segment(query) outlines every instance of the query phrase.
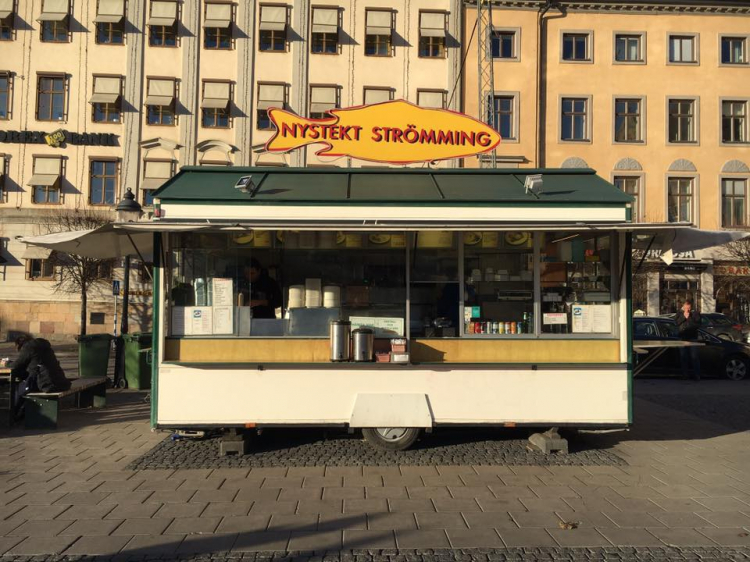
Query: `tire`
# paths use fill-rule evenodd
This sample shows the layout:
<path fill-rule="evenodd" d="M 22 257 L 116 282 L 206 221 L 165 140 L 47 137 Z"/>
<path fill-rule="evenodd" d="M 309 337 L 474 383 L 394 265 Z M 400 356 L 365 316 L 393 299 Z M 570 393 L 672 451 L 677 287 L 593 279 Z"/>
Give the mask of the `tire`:
<path fill-rule="evenodd" d="M 738 381 L 747 379 L 750 374 L 750 362 L 747 358 L 740 355 L 734 355 L 725 360 L 722 366 L 722 373 L 728 380 Z"/>
<path fill-rule="evenodd" d="M 413 445 L 419 437 L 421 430 L 417 428 L 364 428 L 362 431 L 364 438 L 372 445 L 378 448 L 390 451 L 399 451 L 407 449 Z"/>

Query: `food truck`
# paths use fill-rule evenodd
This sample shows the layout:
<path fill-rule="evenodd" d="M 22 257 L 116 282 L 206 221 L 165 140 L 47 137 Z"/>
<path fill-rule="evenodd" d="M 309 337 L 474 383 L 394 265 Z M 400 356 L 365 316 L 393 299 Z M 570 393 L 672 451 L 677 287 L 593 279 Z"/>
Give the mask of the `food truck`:
<path fill-rule="evenodd" d="M 588 169 L 256 168 L 187 166 L 155 193 L 155 220 L 128 228 L 154 231 L 154 314 L 152 420 L 154 427 L 175 429 L 260 428 L 271 426 L 337 426 L 361 429 L 371 442 L 392 449 L 409 447 L 421 430 L 444 426 L 622 427 L 632 422 L 630 275 L 632 198 Z M 361 360 L 332 360 L 332 326 L 348 322 L 353 335 L 372 333 L 372 351 Z"/>

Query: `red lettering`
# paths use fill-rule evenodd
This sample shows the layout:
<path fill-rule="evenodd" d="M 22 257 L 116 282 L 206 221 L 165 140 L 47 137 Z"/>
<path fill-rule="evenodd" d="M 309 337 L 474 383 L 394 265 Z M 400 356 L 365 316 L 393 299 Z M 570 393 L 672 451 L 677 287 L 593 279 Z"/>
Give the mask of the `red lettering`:
<path fill-rule="evenodd" d="M 423 129 L 420 133 L 420 143 L 427 144 L 435 144 L 436 140 L 435 131 L 431 130 L 428 131 Z"/>
<path fill-rule="evenodd" d="M 395 128 L 392 130 L 393 134 L 393 142 L 403 142 L 402 140 L 403 132 L 400 128 Z"/>
<path fill-rule="evenodd" d="M 373 141 L 377 142 L 381 142 L 383 140 L 382 133 L 381 134 L 382 128 L 380 127 L 373 127 L 372 132 L 373 133 L 372 137 L 371 137 Z"/>
<path fill-rule="evenodd" d="M 489 134 L 484 132 L 481 132 L 476 135 L 476 141 L 480 146 L 485 147 L 489 146 L 491 143 L 491 138 Z"/>
<path fill-rule="evenodd" d="M 310 126 L 310 137 L 311 139 L 315 139 L 319 138 L 320 134 L 320 128 L 317 124 L 313 124 L 311 125 Z"/>
<path fill-rule="evenodd" d="M 281 133 L 282 137 L 290 136 L 296 138 L 296 134 L 297 126 L 295 123 L 293 127 L 288 124 L 289 123 L 282 122 Z"/>

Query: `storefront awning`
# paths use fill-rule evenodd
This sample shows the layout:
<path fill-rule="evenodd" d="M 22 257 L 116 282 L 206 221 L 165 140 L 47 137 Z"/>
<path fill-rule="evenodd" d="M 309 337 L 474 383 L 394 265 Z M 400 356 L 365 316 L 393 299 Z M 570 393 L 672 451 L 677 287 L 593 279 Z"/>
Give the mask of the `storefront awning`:
<path fill-rule="evenodd" d="M 9 17 L 13 13 L 14 7 L 14 0 L 0 0 L 0 19 L 4 19 Z"/>
<path fill-rule="evenodd" d="M 20 259 L 48 259 L 52 251 L 51 249 L 32 245 L 27 245 L 20 257 Z"/>
<path fill-rule="evenodd" d="M 42 11 L 40 15 L 36 20 L 40 22 L 49 21 L 62 21 L 68 17 L 69 4 L 69 0 L 43 0 Z"/>
<path fill-rule="evenodd" d="M 94 23 L 119 23 L 124 17 L 124 0 L 99 0 L 97 15 L 94 19 Z"/>
<path fill-rule="evenodd" d="M 635 248 L 645 250 L 652 249 L 661 251 L 661 260 L 670 265 L 674 258 L 674 254 L 700 250 L 717 246 L 750 237 L 750 232 L 725 230 L 721 231 L 702 230 L 689 227 L 677 227 L 673 224 L 655 225 L 650 225 L 646 223 L 630 229 L 635 234 L 634 243 Z"/>
<path fill-rule="evenodd" d="M 205 19 L 203 25 L 206 28 L 227 28 L 231 25 L 232 17 L 232 4 L 226 3 L 206 3 L 206 8 Z"/>
<path fill-rule="evenodd" d="M 149 233 L 135 233 L 115 228 L 113 224 L 108 224 L 95 229 L 55 233 L 46 235 L 22 238 L 21 241 L 27 244 L 56 251 L 99 259 L 117 258 L 129 255 L 140 255 L 149 260 L 153 253 L 153 236 Z"/>

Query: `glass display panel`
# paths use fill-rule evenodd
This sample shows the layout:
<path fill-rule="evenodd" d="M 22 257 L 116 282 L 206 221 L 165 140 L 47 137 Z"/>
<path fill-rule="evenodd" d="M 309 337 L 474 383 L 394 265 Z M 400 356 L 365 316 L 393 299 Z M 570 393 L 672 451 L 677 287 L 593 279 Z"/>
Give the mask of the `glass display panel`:
<path fill-rule="evenodd" d="M 612 303 L 611 236 L 582 233 L 544 233 L 541 245 L 541 295 L 542 333 L 566 334 L 611 333 L 613 324 Z"/>
<path fill-rule="evenodd" d="M 412 337 L 459 337 L 460 301 L 460 287 L 457 232 L 426 231 L 412 234 L 410 240 L 411 247 L 410 300 L 410 329 Z"/>
<path fill-rule="evenodd" d="M 464 305 L 463 309 L 464 335 L 468 336 L 529 334 L 534 332 L 534 241 L 532 232 L 467 232 L 462 234 L 464 247 Z"/>
<path fill-rule="evenodd" d="M 329 321 L 339 319 L 374 328 L 377 337 L 404 337 L 406 313 L 406 239 L 404 233 L 355 232 L 269 231 L 255 230 L 230 233 L 193 233 L 172 235 L 172 249 L 170 253 L 170 303 L 172 307 L 170 334 L 174 336 L 234 335 L 240 337 L 329 337 Z"/>

